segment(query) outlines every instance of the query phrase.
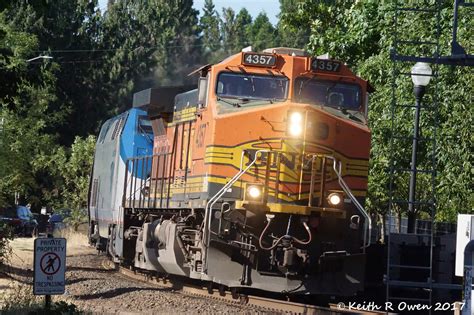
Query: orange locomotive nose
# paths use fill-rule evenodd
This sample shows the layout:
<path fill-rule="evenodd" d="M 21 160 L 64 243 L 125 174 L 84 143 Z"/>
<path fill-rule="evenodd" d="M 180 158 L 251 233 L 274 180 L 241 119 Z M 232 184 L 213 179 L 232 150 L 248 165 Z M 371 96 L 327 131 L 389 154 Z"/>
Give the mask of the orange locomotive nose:
<path fill-rule="evenodd" d="M 345 171 L 350 170 L 353 164 L 358 166 L 358 176 L 367 171 L 368 145 L 370 138 L 367 126 L 359 121 L 350 121 L 343 112 L 338 115 L 315 106 L 287 101 L 270 104 L 263 102 L 254 104 L 250 102 L 230 112 L 223 111 L 224 106 L 220 108 L 223 114 L 217 116 L 215 138 L 235 145 L 233 147 L 219 148 L 212 148 L 209 161 L 216 161 L 222 171 L 226 169 L 223 165 L 232 164 L 233 168 L 228 168 L 229 177 L 241 164 L 240 159 L 244 151 L 243 165 L 247 165 L 254 158 L 257 151 L 263 151 L 251 169 L 243 177 L 243 181 L 249 183 L 259 183 L 266 186 L 266 200 L 273 202 L 301 203 L 310 199 L 310 191 L 315 192 L 312 197 L 322 200 L 324 193 L 320 191 L 322 184 L 326 190 L 340 190 L 335 175 L 331 171 L 332 164 L 327 161 L 323 164 L 322 160 L 324 156 L 333 157 L 342 163 Z M 358 189 L 365 189 L 366 182 L 359 180 Z M 341 138 L 341 134 L 355 136 Z M 312 204 L 323 204 L 319 201 Z"/>

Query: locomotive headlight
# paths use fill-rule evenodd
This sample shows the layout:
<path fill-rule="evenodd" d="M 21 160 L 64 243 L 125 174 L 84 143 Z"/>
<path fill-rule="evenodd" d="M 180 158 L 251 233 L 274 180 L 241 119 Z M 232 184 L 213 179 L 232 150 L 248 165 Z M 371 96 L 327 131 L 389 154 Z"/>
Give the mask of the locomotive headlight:
<path fill-rule="evenodd" d="M 303 130 L 303 114 L 299 112 L 290 112 L 288 119 L 288 133 L 292 136 L 296 137 L 301 135 Z"/>
<path fill-rule="evenodd" d="M 252 198 L 253 199 L 258 199 L 261 195 L 261 188 L 257 186 L 249 186 L 247 189 L 248 196 Z"/>
<path fill-rule="evenodd" d="M 336 206 L 340 204 L 342 200 L 342 198 L 340 194 L 336 193 L 330 193 L 327 199 L 330 205 Z"/>
<path fill-rule="evenodd" d="M 290 116 L 290 122 L 293 124 L 302 124 L 303 117 L 301 113 L 299 112 L 292 112 Z"/>
<path fill-rule="evenodd" d="M 264 187 L 262 184 L 258 183 L 247 183 L 246 186 L 244 200 L 245 200 L 250 203 L 254 204 L 258 204 L 263 203 L 264 195 Z"/>

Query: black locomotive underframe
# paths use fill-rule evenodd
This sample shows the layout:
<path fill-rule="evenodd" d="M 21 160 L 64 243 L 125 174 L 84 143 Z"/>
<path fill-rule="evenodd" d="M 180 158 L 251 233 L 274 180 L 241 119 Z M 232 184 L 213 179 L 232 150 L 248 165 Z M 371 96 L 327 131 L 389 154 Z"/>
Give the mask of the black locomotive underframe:
<path fill-rule="evenodd" d="M 265 224 L 265 212 L 254 216 L 243 226 L 234 222 L 226 222 L 228 228 L 226 233 L 212 234 L 207 258 L 209 262 L 201 268 L 210 275 L 210 280 L 218 283 L 225 284 L 229 287 L 269 290 L 269 286 L 282 286 L 281 292 L 290 290 L 296 293 L 315 294 L 327 294 L 350 295 L 363 288 L 363 282 L 365 255 L 360 253 L 360 236 L 357 230 L 351 235 L 346 235 L 338 245 L 331 240 L 340 237 L 343 230 L 349 230 L 340 228 L 351 223 L 347 220 L 335 219 L 324 219 L 326 225 L 319 234 L 315 236 L 311 246 L 306 249 L 309 258 L 307 263 L 301 264 L 303 258 L 294 255 L 300 265 L 289 268 L 281 266 L 275 263 L 275 259 L 283 261 L 284 248 L 280 246 L 270 252 L 259 249 L 258 244 L 259 235 Z M 125 208 L 124 213 L 124 231 L 133 226 L 140 227 L 145 223 L 160 220 L 181 219 L 194 214 L 195 219 L 193 228 L 199 227 L 204 216 L 204 209 L 175 209 Z M 122 264 L 134 266 L 136 240 L 131 239 L 123 242 Z M 267 232 L 278 235 L 285 229 L 290 214 L 277 214 L 279 218 Z M 302 227 L 295 226 L 292 232 L 298 238 L 305 239 L 305 233 Z M 242 240 L 249 241 L 249 246 L 242 246 Z M 267 247 L 271 245 L 271 239 L 264 241 Z M 292 283 L 290 289 L 286 283 Z M 302 216 L 295 216 L 297 221 Z M 300 248 L 302 252 L 306 252 L 304 248 Z M 342 248 L 347 250 L 337 250 Z"/>

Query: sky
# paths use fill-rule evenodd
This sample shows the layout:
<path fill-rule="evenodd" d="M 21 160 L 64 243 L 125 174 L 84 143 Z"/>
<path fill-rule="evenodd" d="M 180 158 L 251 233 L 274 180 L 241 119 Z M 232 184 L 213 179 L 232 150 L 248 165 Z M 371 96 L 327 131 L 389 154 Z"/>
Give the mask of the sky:
<path fill-rule="evenodd" d="M 254 18 L 262 11 L 266 13 L 270 21 L 274 25 L 276 25 L 278 21 L 277 16 L 280 11 L 280 5 L 279 0 L 213 0 L 216 9 L 219 14 L 222 14 L 222 8 L 227 7 L 231 7 L 236 13 L 245 7 L 249 11 L 250 15 Z M 194 0 L 194 8 L 200 11 L 200 14 L 202 14 L 202 9 L 204 5 L 205 0 Z M 99 7 L 103 9 L 107 7 L 107 0 L 99 0 Z"/>

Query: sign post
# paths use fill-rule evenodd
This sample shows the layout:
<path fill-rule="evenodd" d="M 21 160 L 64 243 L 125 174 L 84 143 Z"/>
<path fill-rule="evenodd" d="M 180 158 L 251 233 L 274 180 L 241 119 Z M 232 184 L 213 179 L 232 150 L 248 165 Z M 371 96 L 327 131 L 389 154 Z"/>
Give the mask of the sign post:
<path fill-rule="evenodd" d="M 51 295 L 63 294 L 65 291 L 65 278 L 66 256 L 66 239 L 62 238 L 37 238 L 34 242 L 34 278 L 33 293 L 36 295 L 45 295 L 45 307 L 49 309 L 51 302 Z"/>
<path fill-rule="evenodd" d="M 462 309 L 462 315 L 472 315 L 472 296 L 473 262 L 474 240 L 470 240 L 465 247 L 464 252 L 464 277 L 463 281 L 464 287 L 463 293 L 464 297 L 464 305 Z"/>

